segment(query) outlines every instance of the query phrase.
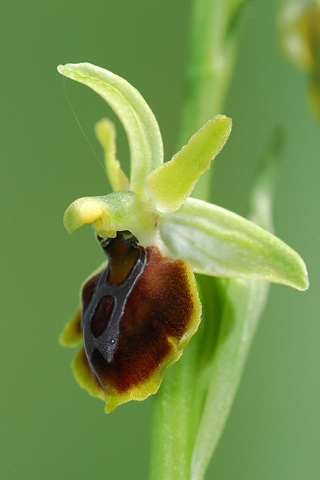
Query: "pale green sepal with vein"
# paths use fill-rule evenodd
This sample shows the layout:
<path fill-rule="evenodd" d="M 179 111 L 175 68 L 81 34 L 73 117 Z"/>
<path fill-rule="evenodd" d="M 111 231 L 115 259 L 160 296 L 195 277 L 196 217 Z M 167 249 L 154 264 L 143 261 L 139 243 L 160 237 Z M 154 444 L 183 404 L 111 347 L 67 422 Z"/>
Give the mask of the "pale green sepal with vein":
<path fill-rule="evenodd" d="M 177 212 L 159 216 L 159 225 L 161 238 L 173 256 L 183 258 L 190 262 L 196 272 L 216 276 L 261 280 L 289 285 L 300 290 L 305 290 L 308 286 L 308 279 L 305 264 L 298 254 L 278 238 L 249 221 L 227 210 L 200 200 L 189 198 Z"/>
<path fill-rule="evenodd" d="M 114 191 L 129 190 L 130 186 L 130 183 L 127 177 L 121 168 L 120 163 L 116 158 L 116 132 L 114 124 L 108 119 L 104 118 L 99 122 L 95 125 L 95 132 L 98 139 L 105 152 L 105 164 L 109 180 Z"/>
<path fill-rule="evenodd" d="M 131 174 L 130 189 L 139 194 L 143 192 L 145 180 L 150 172 L 162 165 L 163 161 L 163 147 L 162 140 L 158 124 L 151 110 L 139 92 L 130 84 L 122 78 L 106 70 L 88 63 L 81 63 L 79 64 L 70 64 L 58 66 L 58 71 L 67 77 L 84 84 L 91 88 L 104 98 L 119 117 L 124 127 L 128 137 L 131 155 Z"/>
<path fill-rule="evenodd" d="M 169 161 L 149 174 L 146 185 L 150 192 L 155 205 L 160 211 L 168 213 L 176 211 L 183 203 L 191 193 L 201 174 L 209 168 L 211 160 L 220 152 L 227 140 L 231 131 L 232 123 L 231 119 L 222 115 L 217 115 L 208 121 L 198 132 L 194 134 L 186 145 Z"/>

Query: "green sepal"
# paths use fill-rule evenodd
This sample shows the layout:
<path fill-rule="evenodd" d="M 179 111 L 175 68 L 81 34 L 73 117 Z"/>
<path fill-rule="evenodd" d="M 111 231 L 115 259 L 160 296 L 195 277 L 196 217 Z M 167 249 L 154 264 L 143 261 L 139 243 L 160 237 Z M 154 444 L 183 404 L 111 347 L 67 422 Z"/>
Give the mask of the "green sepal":
<path fill-rule="evenodd" d="M 137 90 L 124 79 L 106 70 L 88 63 L 74 64 L 60 65 L 57 70 L 62 74 L 91 88 L 104 98 L 119 117 L 124 127 L 128 137 L 131 155 L 131 166 L 130 189 L 140 195 L 143 191 L 146 178 L 151 171 L 163 164 L 163 148 L 162 139 L 158 124 L 151 110 L 143 98 Z"/>
<path fill-rule="evenodd" d="M 236 277 L 244 279 L 261 280 L 289 285 L 300 290 L 305 290 L 308 286 L 308 279 L 305 264 L 298 254 L 275 236 L 236 214 L 206 202 L 189 198 L 177 212 L 159 216 L 159 225 L 161 237 L 173 257 L 181 257 L 189 261 L 197 273 L 226 277 Z"/>
<path fill-rule="evenodd" d="M 146 185 L 150 193 L 154 204 L 158 210 L 168 213 L 175 211 L 179 208 L 191 193 L 201 174 L 208 169 L 213 158 L 220 152 L 228 138 L 231 131 L 232 123 L 230 118 L 222 115 L 217 115 L 200 128 L 198 132 L 193 135 L 189 141 L 171 160 L 155 170 L 147 177 Z"/>

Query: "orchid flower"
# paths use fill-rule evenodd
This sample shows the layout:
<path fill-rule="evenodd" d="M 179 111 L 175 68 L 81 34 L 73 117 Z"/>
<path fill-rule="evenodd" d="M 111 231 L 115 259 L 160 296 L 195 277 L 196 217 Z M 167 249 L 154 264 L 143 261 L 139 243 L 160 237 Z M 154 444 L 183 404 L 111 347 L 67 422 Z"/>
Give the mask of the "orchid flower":
<path fill-rule="evenodd" d="M 290 61 L 298 67 L 306 72 L 308 77 L 308 94 L 310 106 L 318 119 L 320 119 L 320 0 L 287 0 L 282 3 L 279 18 L 280 40 L 282 45 L 283 51 Z"/>
<path fill-rule="evenodd" d="M 111 121 L 103 119 L 96 126 L 96 134 L 105 152 L 105 164 L 107 173 L 114 192 L 105 196 L 79 198 L 68 207 L 64 216 L 64 226 L 70 234 L 85 223 L 92 223 L 98 240 L 107 256 L 107 261 L 89 277 L 82 288 L 80 306 L 72 320 L 67 324 L 60 338 L 62 344 L 71 346 L 84 342 L 73 362 L 74 374 L 81 386 L 105 401 L 105 411 L 110 412 L 118 405 L 133 399 L 141 401 L 158 390 L 166 368 L 180 358 L 183 350 L 197 330 L 201 317 L 201 305 L 193 272 L 213 276 L 259 280 L 285 284 L 304 291 L 308 285 L 306 267 L 298 254 L 275 236 L 242 217 L 218 206 L 189 197 L 196 183 L 225 144 L 231 131 L 231 120 L 223 115 L 218 115 L 209 120 L 170 161 L 163 163 L 163 144 L 158 124 L 151 110 L 137 90 L 117 75 L 88 63 L 58 66 L 60 73 L 91 88 L 104 98 L 119 117 L 128 136 L 131 158 L 129 180 L 116 159 L 115 128 Z"/>

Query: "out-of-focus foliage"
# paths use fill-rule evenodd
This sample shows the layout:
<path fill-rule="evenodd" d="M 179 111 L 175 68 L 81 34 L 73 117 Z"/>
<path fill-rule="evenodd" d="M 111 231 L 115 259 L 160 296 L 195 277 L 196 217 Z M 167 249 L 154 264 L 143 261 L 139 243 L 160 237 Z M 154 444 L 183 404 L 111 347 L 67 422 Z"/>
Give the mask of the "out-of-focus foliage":
<path fill-rule="evenodd" d="M 280 32 L 283 49 L 288 58 L 299 67 L 308 73 L 309 81 L 309 100 L 312 109 L 320 120 L 320 0 L 289 0 L 284 5 L 280 17 Z"/>

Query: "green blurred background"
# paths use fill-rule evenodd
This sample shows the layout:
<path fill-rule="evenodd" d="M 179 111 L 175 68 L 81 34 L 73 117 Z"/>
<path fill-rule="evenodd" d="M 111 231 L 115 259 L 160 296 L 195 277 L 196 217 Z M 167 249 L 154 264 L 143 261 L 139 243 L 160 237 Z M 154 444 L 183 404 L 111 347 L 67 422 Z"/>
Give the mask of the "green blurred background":
<path fill-rule="evenodd" d="M 77 306 L 79 286 L 103 258 L 89 227 L 81 229 L 69 238 L 62 225 L 62 214 L 69 203 L 80 196 L 106 194 L 109 188 L 104 172 L 74 118 L 66 98 L 65 89 L 83 129 L 101 160 L 102 153 L 93 133 L 93 124 L 105 115 L 115 118 L 101 99 L 87 88 L 64 79 L 55 71 L 59 63 L 89 61 L 123 76 L 141 92 L 157 116 L 164 138 L 166 160 L 174 153 L 182 99 L 183 72 L 186 63 L 191 0 L 135 1 L 90 0 L 2 2 L 0 20 L 1 52 L 1 252 L 2 312 L 0 341 L 1 363 L 1 424 L 0 477 L 4 479 L 113 479 L 147 479 L 150 438 L 152 400 L 128 403 L 107 416 L 103 412 L 103 403 L 88 396 L 74 381 L 69 365 L 74 352 L 58 346 L 57 337 Z M 241 386 L 226 428 L 208 472 L 207 479 L 268 480 L 315 480 L 319 478 L 320 415 L 319 358 L 319 174 L 320 130 L 306 105 L 306 78 L 283 58 L 277 44 L 276 17 L 280 2 L 256 0 L 248 3 L 238 58 L 224 113 L 233 118 L 234 130 L 216 165 L 214 201 L 244 215 L 248 193 L 253 180 L 257 161 L 268 144 L 274 128 L 279 125 L 284 128 L 285 142 L 278 180 L 275 225 L 277 234 L 301 254 L 308 266 L 312 288 L 307 292 L 301 293 L 282 286 L 272 286 L 270 300 L 255 340 Z M 124 133 L 118 129 L 118 156 L 122 161 L 129 156 Z"/>

